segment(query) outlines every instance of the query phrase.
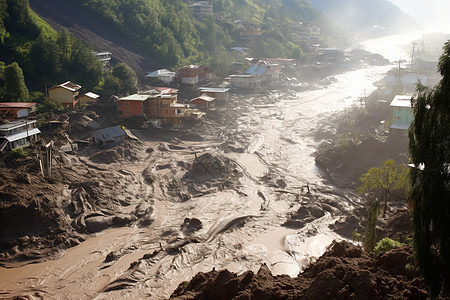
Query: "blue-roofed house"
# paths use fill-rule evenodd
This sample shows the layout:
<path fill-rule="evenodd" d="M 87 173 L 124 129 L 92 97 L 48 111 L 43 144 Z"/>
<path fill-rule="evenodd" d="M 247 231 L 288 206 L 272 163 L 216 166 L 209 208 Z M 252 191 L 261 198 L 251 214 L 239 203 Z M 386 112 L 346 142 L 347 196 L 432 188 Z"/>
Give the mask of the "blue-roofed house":
<path fill-rule="evenodd" d="M 260 60 L 259 62 L 249 67 L 246 72 L 246 75 L 250 75 L 255 76 L 261 78 L 261 83 L 270 82 L 274 80 L 278 80 L 281 69 L 280 65 L 276 64 L 272 64 L 266 61 L 264 61 Z"/>

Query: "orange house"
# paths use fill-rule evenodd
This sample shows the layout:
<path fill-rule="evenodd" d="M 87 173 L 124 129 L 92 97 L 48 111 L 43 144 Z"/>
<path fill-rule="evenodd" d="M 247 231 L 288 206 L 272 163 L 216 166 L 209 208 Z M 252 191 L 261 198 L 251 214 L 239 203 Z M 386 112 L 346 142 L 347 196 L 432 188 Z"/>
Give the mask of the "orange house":
<path fill-rule="evenodd" d="M 184 116 L 184 110 L 188 107 L 185 105 L 177 102 L 177 95 L 178 91 L 177 89 L 157 87 L 147 91 L 121 98 L 119 98 L 119 104 L 122 118 L 128 118 L 134 116 L 143 116 L 149 119 L 161 119 L 163 124 L 178 124 Z"/>

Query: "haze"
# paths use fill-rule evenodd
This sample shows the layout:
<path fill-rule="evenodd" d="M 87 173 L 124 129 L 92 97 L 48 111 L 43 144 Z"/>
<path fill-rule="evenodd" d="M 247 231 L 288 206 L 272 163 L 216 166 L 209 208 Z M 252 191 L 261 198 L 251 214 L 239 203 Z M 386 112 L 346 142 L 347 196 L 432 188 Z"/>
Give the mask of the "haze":
<path fill-rule="evenodd" d="M 406 13 L 415 19 L 421 25 L 427 30 L 434 30 L 444 32 L 450 32 L 450 20 L 448 17 L 448 13 L 450 10 L 450 1 L 444 0 L 430 0 L 426 1 L 420 0 L 389 0 L 393 3 Z"/>

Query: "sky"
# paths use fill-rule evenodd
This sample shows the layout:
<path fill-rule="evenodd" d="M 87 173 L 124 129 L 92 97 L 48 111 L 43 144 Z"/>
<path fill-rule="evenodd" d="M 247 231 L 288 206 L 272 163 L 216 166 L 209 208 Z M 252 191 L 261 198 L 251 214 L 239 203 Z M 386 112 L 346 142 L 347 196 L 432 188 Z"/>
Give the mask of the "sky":
<path fill-rule="evenodd" d="M 389 0 L 393 3 L 406 13 L 415 19 L 421 25 L 426 29 L 438 30 L 446 33 L 450 32 L 450 1 L 448 0 Z"/>

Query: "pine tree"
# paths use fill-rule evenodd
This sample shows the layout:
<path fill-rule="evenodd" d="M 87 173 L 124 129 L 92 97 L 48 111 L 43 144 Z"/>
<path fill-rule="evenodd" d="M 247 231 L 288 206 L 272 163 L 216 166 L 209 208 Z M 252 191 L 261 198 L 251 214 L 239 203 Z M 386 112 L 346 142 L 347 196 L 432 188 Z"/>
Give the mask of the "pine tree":
<path fill-rule="evenodd" d="M 417 96 L 414 105 L 414 113 L 415 117 L 410 129 L 409 136 L 410 140 L 409 145 L 411 159 L 415 166 L 411 171 L 412 192 L 410 198 L 414 201 L 413 218 L 414 242 L 415 251 L 422 274 L 429 288 L 432 298 L 438 297 L 441 292 L 450 294 L 450 165 L 450 40 L 444 45 L 444 52 L 438 63 L 438 69 L 442 76 L 441 81 L 433 88 L 429 88 L 419 85 L 417 89 Z"/>
<path fill-rule="evenodd" d="M 29 93 L 24 80 L 23 71 L 16 62 L 14 62 L 4 68 L 3 75 L 4 84 L 1 97 L 3 101 L 16 102 L 26 102 L 29 98 Z"/>

